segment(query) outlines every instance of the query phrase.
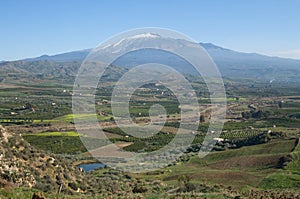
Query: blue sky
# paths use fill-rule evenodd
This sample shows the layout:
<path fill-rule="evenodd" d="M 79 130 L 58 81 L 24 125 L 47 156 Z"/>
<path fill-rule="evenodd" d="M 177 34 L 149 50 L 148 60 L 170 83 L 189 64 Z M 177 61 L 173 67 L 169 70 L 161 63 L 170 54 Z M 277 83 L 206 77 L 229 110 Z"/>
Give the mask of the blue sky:
<path fill-rule="evenodd" d="M 0 60 L 12 60 L 39 56 L 43 54 L 51 54 L 96 47 L 99 43 L 115 34 L 132 28 L 151 27 L 158 27 L 174 29 L 187 35 L 200 42 L 210 42 L 228 48 L 245 52 L 254 52 L 271 55 L 300 58 L 300 0 L 253 0 L 249 1 L 235 0 L 191 0 L 187 1 L 165 0 L 84 0 L 18 0 L 2 0 L 0 4 Z"/>

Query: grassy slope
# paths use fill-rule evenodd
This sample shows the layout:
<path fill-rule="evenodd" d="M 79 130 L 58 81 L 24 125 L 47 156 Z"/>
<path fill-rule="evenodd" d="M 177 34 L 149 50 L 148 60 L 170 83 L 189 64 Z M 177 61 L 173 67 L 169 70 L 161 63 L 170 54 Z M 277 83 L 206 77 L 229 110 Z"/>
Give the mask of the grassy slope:
<path fill-rule="evenodd" d="M 202 159 L 197 156 L 191 157 L 188 163 L 181 163 L 167 169 L 164 174 L 156 175 L 148 175 L 143 177 L 150 178 L 160 178 L 169 184 L 176 184 L 178 176 L 182 175 L 186 175 L 190 177 L 192 182 L 198 183 L 221 184 L 228 186 L 233 186 L 239 188 L 250 186 L 257 187 L 262 180 L 270 173 L 273 173 L 277 168 L 281 157 L 290 153 L 292 150 L 296 140 L 277 140 L 270 143 L 246 147 L 243 147 L 239 149 L 211 153 Z"/>
<path fill-rule="evenodd" d="M 261 182 L 260 187 L 267 189 L 272 188 L 287 188 L 300 187 L 300 145 L 299 140 L 297 145 L 294 149 L 292 153 L 290 153 L 290 157 L 289 155 L 290 160 L 284 168 L 276 172 L 269 175 Z"/>

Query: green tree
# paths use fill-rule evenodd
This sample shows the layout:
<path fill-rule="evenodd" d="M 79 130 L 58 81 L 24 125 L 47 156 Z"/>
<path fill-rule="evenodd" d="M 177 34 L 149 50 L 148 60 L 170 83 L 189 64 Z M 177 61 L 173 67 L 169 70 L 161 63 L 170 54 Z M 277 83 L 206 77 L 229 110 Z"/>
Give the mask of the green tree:
<path fill-rule="evenodd" d="M 282 101 L 279 101 L 278 103 L 278 107 L 281 108 L 282 108 L 282 104 L 283 106 Z"/>
<path fill-rule="evenodd" d="M 202 114 L 200 117 L 200 123 L 201 123 L 205 122 L 205 118 Z"/>

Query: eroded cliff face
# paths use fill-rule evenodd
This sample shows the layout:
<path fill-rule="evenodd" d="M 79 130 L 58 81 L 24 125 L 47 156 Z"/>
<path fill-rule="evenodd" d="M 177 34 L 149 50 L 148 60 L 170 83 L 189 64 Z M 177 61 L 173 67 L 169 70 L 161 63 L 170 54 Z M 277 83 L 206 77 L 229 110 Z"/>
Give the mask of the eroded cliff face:
<path fill-rule="evenodd" d="M 1 124 L 0 126 L 0 139 L 1 143 L 2 141 L 7 142 L 8 142 L 8 138 L 11 137 L 11 136 Z"/>
<path fill-rule="evenodd" d="M 17 187 L 23 186 L 31 188 L 33 187 L 45 191 L 54 191 L 58 189 L 62 183 L 65 191 L 73 191 L 69 184 L 81 182 L 85 175 L 81 172 L 69 162 L 50 154 L 50 155 L 33 147 L 28 143 L 19 135 L 7 131 L 4 127 L 0 125 L 0 187 L 10 186 Z"/>
<path fill-rule="evenodd" d="M 24 145 L 24 141 L 19 137 L 14 137 L 11 133 L 7 132 L 5 128 L 0 125 L 0 143 L 1 141 L 0 150 L 0 176 L 3 184 L 8 184 L 16 186 L 26 185 L 32 188 L 36 184 L 36 180 L 29 170 L 25 167 L 26 161 L 21 157 L 25 149 L 26 145 Z"/>

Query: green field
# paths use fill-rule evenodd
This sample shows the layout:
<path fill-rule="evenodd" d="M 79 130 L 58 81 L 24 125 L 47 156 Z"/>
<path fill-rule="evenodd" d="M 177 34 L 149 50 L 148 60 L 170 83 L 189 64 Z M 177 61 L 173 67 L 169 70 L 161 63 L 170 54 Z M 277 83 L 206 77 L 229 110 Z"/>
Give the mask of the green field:
<path fill-rule="evenodd" d="M 286 155 L 286 159 L 288 159 L 287 163 L 283 166 L 283 168 L 276 172 L 269 175 L 261 182 L 260 187 L 265 189 L 272 188 L 287 188 L 300 187 L 300 148 L 299 139 L 297 145 L 294 149 L 287 157 Z"/>
<path fill-rule="evenodd" d="M 57 154 L 80 154 L 86 152 L 87 152 L 86 146 L 83 143 L 77 132 L 72 131 L 70 132 L 48 132 L 33 134 L 27 134 L 23 135 L 24 139 L 37 148 Z M 89 143 L 89 149 L 96 148 L 100 147 L 104 145 L 106 141 L 104 140 L 93 138 L 86 137 L 82 137 L 82 139 L 85 139 L 85 143 Z"/>
<path fill-rule="evenodd" d="M 192 182 L 198 184 L 196 183 L 220 184 L 230 186 L 230 185 L 241 189 L 247 186 L 258 187 L 261 181 L 265 179 L 270 173 L 274 173 L 280 166 L 280 159 L 286 155 L 290 154 L 296 141 L 295 139 L 293 140 L 280 140 L 264 144 L 239 148 L 231 150 L 219 152 L 213 152 L 201 159 L 197 156 L 191 157 L 189 161 L 185 163 L 180 163 L 174 166 L 165 169 L 165 173 L 158 175 L 154 175 L 148 174 L 145 178 L 157 179 L 158 178 L 162 179 L 165 183 L 173 184 L 177 182 L 177 178 L 182 175 L 186 175 L 189 176 Z"/>
<path fill-rule="evenodd" d="M 74 137 L 78 137 L 79 135 L 78 133 L 74 131 L 69 131 L 71 132 L 47 132 L 32 134 L 28 134 L 25 136 L 61 136 Z"/>
<path fill-rule="evenodd" d="M 94 114 L 69 114 L 56 118 L 54 118 L 53 121 L 57 121 L 62 122 L 62 121 L 68 123 L 74 122 L 74 118 L 76 121 L 76 119 L 82 122 L 87 122 L 92 121 L 96 118 L 100 121 L 109 121 L 111 117 L 109 116 L 101 116 Z"/>

